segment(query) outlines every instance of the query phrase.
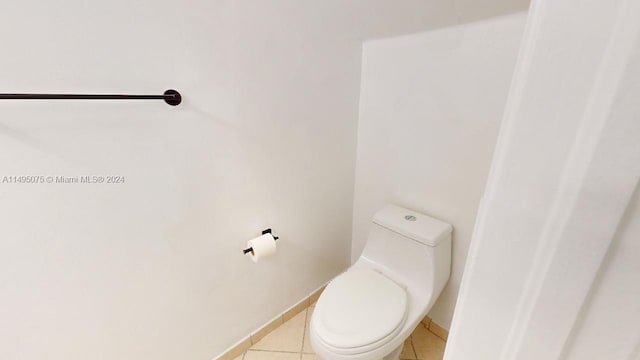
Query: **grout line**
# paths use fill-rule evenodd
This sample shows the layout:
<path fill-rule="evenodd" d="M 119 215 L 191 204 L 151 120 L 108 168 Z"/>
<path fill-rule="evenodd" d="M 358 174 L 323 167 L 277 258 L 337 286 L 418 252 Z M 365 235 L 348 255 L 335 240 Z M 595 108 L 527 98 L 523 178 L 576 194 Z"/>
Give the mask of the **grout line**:
<path fill-rule="evenodd" d="M 413 335 L 410 335 L 410 340 L 411 346 L 412 352 L 413 350 L 414 359 L 418 359 L 417 354 L 416 350 L 415 352 L 415 347 L 413 343 Z"/>
<path fill-rule="evenodd" d="M 304 342 L 306 335 L 307 330 L 306 327 L 308 322 L 310 325 L 310 322 L 306 321 L 311 314 L 310 313 L 310 309 L 311 311 L 312 307 L 315 307 L 315 302 L 312 306 L 310 303 L 310 305 L 307 309 L 307 313 L 305 321 L 305 332 L 303 338 L 303 343 L 302 354 L 311 354 L 315 355 L 315 352 L 306 352 L 304 350 Z"/>
<path fill-rule="evenodd" d="M 307 322 L 309 314 L 309 308 L 308 306 L 305 310 L 305 322 L 303 327 L 302 338 L 302 345 L 300 351 L 300 359 L 302 359 L 302 354 L 304 351 L 304 341 L 305 339 Z"/>

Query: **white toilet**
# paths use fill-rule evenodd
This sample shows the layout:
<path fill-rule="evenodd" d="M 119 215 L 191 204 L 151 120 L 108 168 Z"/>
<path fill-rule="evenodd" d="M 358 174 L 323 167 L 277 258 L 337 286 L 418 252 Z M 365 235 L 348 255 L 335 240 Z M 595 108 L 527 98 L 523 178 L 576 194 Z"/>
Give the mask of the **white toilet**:
<path fill-rule="evenodd" d="M 316 353 L 325 360 L 370 360 L 377 359 L 394 360 L 398 358 L 405 340 L 431 308 L 449 279 L 451 256 L 451 225 L 436 219 L 397 206 L 389 205 L 376 213 L 373 218 L 373 224 L 362 255 L 348 270 L 331 281 L 319 298 L 311 319 L 310 330 L 311 344 Z"/>

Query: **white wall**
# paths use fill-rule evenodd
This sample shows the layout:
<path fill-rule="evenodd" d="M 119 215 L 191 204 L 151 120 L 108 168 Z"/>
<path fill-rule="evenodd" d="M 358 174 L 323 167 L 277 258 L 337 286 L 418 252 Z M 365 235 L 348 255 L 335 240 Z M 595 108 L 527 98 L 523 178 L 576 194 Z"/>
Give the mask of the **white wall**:
<path fill-rule="evenodd" d="M 492 154 L 525 20 L 524 13 L 414 35 L 368 42 L 364 45 L 354 209 L 352 261 L 360 255 L 366 240 L 372 215 L 386 203 L 395 203 L 449 222 L 454 226 L 452 272 L 448 285 L 430 313 L 436 323 L 448 329 L 450 324 L 478 206 L 489 169 Z"/>
<path fill-rule="evenodd" d="M 636 360 L 640 355 L 640 290 L 637 285 L 640 268 L 638 264 L 638 182 L 640 178 L 640 102 L 640 3 L 632 0 L 600 2 L 538 0 L 532 3 L 491 169 L 474 233 L 445 355 L 446 360 L 486 359 L 491 360 L 581 359 Z"/>
<path fill-rule="evenodd" d="M 0 359 L 210 359 L 315 289 L 349 264 L 361 41 L 365 38 L 417 31 L 520 8 L 525 1 L 472 1 L 417 1 L 360 0 L 354 1 L 114 1 L 92 2 L 69 0 L 59 2 L 23 1 L 4 4 L 0 17 L 0 75 L 2 92 L 82 92 L 157 93 L 173 86 L 184 94 L 184 103 L 175 109 L 158 102 L 0 102 L 0 175 L 121 175 L 127 179 L 124 185 L 0 184 Z M 244 242 L 270 224 L 281 238 L 279 255 L 256 266 L 240 253 Z"/>
<path fill-rule="evenodd" d="M 564 350 L 563 359 L 569 360 L 594 359 L 621 359 L 636 360 L 640 359 L 640 281 L 640 263 L 637 258 L 640 251 L 640 188 L 636 188 L 635 196 L 631 201 L 622 220 L 587 299 L 572 335 Z"/>

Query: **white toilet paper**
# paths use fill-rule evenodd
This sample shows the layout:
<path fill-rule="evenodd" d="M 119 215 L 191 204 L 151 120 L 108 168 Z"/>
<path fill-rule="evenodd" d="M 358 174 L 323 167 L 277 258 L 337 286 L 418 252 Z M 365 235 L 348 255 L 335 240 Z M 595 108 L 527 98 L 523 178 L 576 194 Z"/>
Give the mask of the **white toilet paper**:
<path fill-rule="evenodd" d="M 263 235 L 248 241 L 246 246 L 253 249 L 249 254 L 251 258 L 254 262 L 257 262 L 264 257 L 272 255 L 276 252 L 276 241 L 271 233 L 267 233 Z"/>

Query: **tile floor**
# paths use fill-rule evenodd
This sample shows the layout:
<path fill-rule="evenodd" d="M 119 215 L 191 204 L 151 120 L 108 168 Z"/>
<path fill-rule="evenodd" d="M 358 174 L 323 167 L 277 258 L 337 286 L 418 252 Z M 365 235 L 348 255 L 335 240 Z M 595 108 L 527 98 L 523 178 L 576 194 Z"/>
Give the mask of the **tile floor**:
<path fill-rule="evenodd" d="M 233 360 L 321 360 L 314 353 L 309 340 L 309 323 L 314 306 L 312 305 L 281 325 L 256 343 L 248 350 Z M 427 329 L 425 324 L 421 323 L 406 341 L 400 358 L 412 360 L 439 360 L 443 358 L 445 341 Z"/>

